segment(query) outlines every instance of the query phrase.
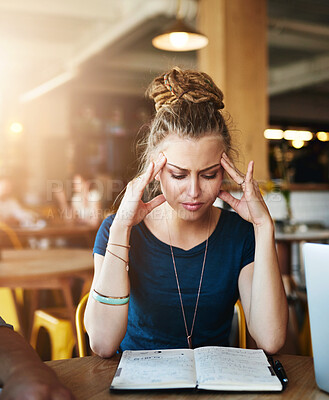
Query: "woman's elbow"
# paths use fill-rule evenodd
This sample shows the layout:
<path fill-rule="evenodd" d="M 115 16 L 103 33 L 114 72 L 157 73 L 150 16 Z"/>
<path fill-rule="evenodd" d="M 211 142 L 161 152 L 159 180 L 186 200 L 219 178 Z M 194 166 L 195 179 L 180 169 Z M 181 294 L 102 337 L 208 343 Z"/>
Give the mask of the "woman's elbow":
<path fill-rule="evenodd" d="M 92 351 L 96 354 L 103 358 L 109 358 L 116 354 L 117 351 L 124 336 L 124 333 L 120 333 L 112 330 L 108 328 L 102 329 L 97 329 L 93 323 L 90 327 L 88 323 L 85 325 L 89 340 L 89 345 Z"/>
<path fill-rule="evenodd" d="M 283 330 L 285 331 L 275 333 L 271 335 L 267 335 L 267 337 L 256 341 L 259 348 L 261 348 L 268 354 L 273 354 L 278 353 L 280 349 L 284 346 L 286 338 L 286 330 Z"/>
<path fill-rule="evenodd" d="M 118 347 L 117 346 L 113 346 L 113 344 L 107 343 L 104 341 L 100 340 L 90 339 L 89 344 L 90 342 L 90 347 L 93 353 L 103 358 L 109 358 L 115 355 L 117 351 Z"/>

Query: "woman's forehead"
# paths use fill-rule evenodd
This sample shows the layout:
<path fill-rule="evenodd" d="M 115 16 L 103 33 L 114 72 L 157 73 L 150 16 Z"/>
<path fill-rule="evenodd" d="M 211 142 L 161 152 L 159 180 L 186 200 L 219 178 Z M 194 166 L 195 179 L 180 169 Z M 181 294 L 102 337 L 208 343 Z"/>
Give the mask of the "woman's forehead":
<path fill-rule="evenodd" d="M 213 135 L 205 136 L 199 139 L 181 138 L 176 135 L 169 135 L 162 143 L 159 150 L 169 155 L 176 156 L 194 154 L 192 155 L 204 156 L 208 154 L 211 155 L 222 153 L 224 149 L 222 142 L 219 138 Z"/>

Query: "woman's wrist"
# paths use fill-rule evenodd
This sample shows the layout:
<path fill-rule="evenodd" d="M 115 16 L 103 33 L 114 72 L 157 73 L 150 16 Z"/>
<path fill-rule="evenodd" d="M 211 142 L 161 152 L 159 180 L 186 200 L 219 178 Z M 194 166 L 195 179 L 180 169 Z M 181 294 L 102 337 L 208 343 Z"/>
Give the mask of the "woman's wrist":
<path fill-rule="evenodd" d="M 119 234 L 123 234 L 130 235 L 131 229 L 132 227 L 126 224 L 120 219 L 116 217 L 115 217 L 111 226 L 111 231 L 115 232 Z"/>
<path fill-rule="evenodd" d="M 115 218 L 111 226 L 110 233 L 109 242 L 118 243 L 122 244 L 129 243 L 130 235 L 131 231 L 131 227 L 123 223 Z M 115 237 L 116 239 L 114 240 L 111 239 Z"/>
<path fill-rule="evenodd" d="M 274 225 L 273 221 L 269 216 L 263 223 L 259 224 L 254 224 L 254 229 L 256 237 L 259 234 L 269 234 L 274 235 Z"/>

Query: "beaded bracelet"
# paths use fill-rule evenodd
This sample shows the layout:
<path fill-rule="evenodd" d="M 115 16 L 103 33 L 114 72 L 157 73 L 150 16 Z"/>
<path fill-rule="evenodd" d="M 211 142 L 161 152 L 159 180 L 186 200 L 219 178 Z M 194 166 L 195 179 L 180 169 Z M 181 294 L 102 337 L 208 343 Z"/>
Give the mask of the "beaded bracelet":
<path fill-rule="evenodd" d="M 123 305 L 128 303 L 129 301 L 130 296 L 129 295 L 122 297 L 118 297 L 106 296 L 101 294 L 94 289 L 92 293 L 92 297 L 97 301 L 103 304 L 110 305 Z"/>

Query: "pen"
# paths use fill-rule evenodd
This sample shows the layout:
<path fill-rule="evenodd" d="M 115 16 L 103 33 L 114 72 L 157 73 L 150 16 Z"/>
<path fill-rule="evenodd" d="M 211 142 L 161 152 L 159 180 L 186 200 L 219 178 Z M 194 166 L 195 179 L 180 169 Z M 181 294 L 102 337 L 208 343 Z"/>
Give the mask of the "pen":
<path fill-rule="evenodd" d="M 285 371 L 280 361 L 278 360 L 276 360 L 274 364 L 274 367 L 277 374 L 283 385 L 286 386 L 288 382 L 288 379 Z"/>
<path fill-rule="evenodd" d="M 274 365 L 273 357 L 271 356 L 267 356 L 268 360 L 270 364 L 273 368 L 273 370 L 275 366 Z"/>

